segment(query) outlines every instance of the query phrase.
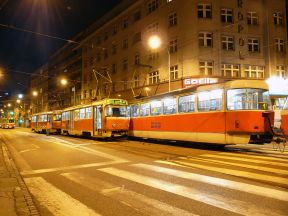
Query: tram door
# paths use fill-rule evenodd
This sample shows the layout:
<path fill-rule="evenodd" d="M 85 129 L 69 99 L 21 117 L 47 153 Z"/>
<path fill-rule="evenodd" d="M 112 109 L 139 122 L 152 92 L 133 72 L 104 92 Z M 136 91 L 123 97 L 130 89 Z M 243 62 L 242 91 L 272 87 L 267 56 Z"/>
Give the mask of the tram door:
<path fill-rule="evenodd" d="M 94 135 L 100 135 L 102 132 L 102 110 L 101 106 L 95 106 L 94 109 Z"/>

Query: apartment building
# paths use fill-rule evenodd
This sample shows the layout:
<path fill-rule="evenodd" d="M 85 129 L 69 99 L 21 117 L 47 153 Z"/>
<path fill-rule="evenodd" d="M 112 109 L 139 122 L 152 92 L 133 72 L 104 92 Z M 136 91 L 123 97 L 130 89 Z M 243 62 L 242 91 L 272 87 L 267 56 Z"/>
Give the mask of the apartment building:
<path fill-rule="evenodd" d="M 286 25 L 287 19 L 285 9 L 285 0 L 213 0 L 208 1 L 190 0 L 125 0 L 105 16 L 88 29 L 89 35 L 83 40 L 82 59 L 82 101 L 106 97 L 121 97 L 130 100 L 138 97 L 166 92 L 185 87 L 198 82 L 208 82 L 218 80 L 243 79 L 265 79 L 273 76 L 286 77 L 288 64 L 287 49 L 287 29 Z M 156 50 L 148 46 L 148 39 L 156 35 L 161 39 L 161 45 Z"/>

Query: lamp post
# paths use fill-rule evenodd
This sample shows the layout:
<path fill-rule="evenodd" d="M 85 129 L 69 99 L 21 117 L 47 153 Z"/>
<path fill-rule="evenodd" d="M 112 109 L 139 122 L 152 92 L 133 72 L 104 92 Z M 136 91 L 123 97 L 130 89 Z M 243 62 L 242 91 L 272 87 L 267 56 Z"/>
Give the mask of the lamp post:
<path fill-rule="evenodd" d="M 155 35 L 151 36 L 148 40 L 148 43 L 149 47 L 153 50 L 155 50 L 161 47 L 162 43 L 161 38 L 159 37 L 160 36 Z M 171 81 L 170 66 L 171 62 L 170 53 L 169 47 L 167 47 L 168 61 L 168 89 L 169 93 L 171 90 Z"/>

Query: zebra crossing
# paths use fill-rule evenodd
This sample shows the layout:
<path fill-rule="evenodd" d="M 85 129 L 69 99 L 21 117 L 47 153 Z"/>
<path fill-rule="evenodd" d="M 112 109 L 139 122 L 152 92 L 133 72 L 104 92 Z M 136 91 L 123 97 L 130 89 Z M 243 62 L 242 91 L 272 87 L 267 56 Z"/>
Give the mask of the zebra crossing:
<path fill-rule="evenodd" d="M 96 195 L 101 195 L 120 203 L 142 215 L 182 215 L 186 216 L 205 215 L 212 215 L 205 213 L 205 208 L 209 208 L 216 215 L 274 215 L 279 216 L 288 214 L 288 158 L 274 158 L 266 156 L 227 152 L 222 152 L 214 154 L 204 154 L 196 156 L 180 157 L 169 160 L 159 160 L 149 163 L 129 163 L 128 165 L 118 164 L 95 168 L 95 176 L 80 169 L 70 170 L 63 170 L 59 177 L 63 180 L 85 188 Z M 92 208 L 66 193 L 50 183 L 42 177 L 24 178 L 32 193 L 39 203 L 49 210 L 54 215 L 77 215 L 80 211 L 82 215 L 106 215 L 102 212 Z M 165 197 L 165 200 L 152 195 L 156 190 L 160 197 Z M 182 198 L 186 202 L 190 202 L 192 206 L 181 204 Z M 168 202 L 171 198 L 175 202 Z M 198 208 L 192 208 L 195 204 Z M 136 185 L 132 188 L 131 184 Z M 122 215 L 120 211 L 118 215 Z"/>

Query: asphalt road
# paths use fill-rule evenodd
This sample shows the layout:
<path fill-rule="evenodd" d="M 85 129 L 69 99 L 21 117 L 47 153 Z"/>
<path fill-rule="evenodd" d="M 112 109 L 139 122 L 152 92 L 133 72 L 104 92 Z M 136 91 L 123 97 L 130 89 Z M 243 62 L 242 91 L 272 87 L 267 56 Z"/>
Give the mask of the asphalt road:
<path fill-rule="evenodd" d="M 247 215 L 260 216 L 288 215 L 288 152 L 281 153 L 273 150 L 271 145 L 259 146 L 254 145 L 219 148 L 199 148 L 198 146 L 188 147 L 174 143 L 170 144 L 131 140 L 101 141 L 62 136 L 37 134 L 25 129 L 4 130 L 0 128 L 0 137 L 8 147 L 41 215 L 48 216 L 52 215 L 75 216 L 97 215 L 110 216 L 140 216 L 199 215 L 220 216 Z"/>

